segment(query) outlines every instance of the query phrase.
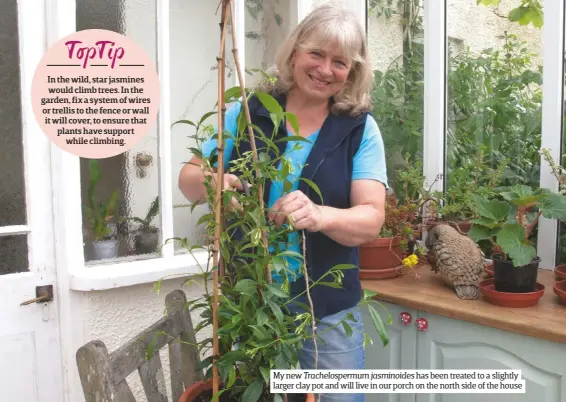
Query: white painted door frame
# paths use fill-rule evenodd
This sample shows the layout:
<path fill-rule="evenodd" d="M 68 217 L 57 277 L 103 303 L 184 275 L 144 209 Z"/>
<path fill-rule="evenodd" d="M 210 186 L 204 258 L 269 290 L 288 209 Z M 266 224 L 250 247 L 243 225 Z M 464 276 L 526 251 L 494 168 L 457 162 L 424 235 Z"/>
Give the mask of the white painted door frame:
<path fill-rule="evenodd" d="M 45 51 L 45 26 L 46 18 L 44 1 L 18 0 L 17 5 L 19 56 L 19 75 L 13 79 L 20 79 L 20 90 L 23 154 L 23 174 L 25 182 L 26 222 L 22 225 L 1 227 L 2 234 L 27 236 L 28 256 L 28 272 L 0 275 L 0 293 L 2 297 L 2 307 L 0 311 L 0 368 L 0 386 L 3 400 L 20 401 L 61 401 L 64 397 L 63 375 L 59 325 L 59 306 L 57 272 L 53 232 L 54 226 L 50 163 L 50 141 L 40 128 L 33 113 L 31 97 L 31 86 L 36 67 Z M 52 285 L 55 295 L 52 301 L 23 305 L 19 304 L 36 297 L 36 286 Z"/>

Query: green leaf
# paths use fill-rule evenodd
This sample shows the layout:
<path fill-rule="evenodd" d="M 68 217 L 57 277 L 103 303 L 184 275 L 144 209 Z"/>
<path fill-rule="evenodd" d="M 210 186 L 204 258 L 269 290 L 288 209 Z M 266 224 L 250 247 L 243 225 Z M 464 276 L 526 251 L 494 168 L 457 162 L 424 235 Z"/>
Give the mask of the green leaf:
<path fill-rule="evenodd" d="M 242 397 L 242 401 L 245 402 L 257 402 L 262 394 L 264 383 L 258 379 L 257 379 L 247 388 Z"/>
<path fill-rule="evenodd" d="M 253 280 L 249 279 L 241 279 L 234 287 L 234 291 L 238 292 L 242 292 L 247 289 L 251 287 L 255 288 L 257 286 L 257 282 Z"/>
<path fill-rule="evenodd" d="M 258 325 L 264 325 L 269 321 L 269 317 L 268 316 L 265 312 L 263 308 L 257 311 L 257 314 L 256 321 Z"/>
<path fill-rule="evenodd" d="M 319 195 L 321 202 L 322 204 L 323 202 L 323 198 L 319 188 L 318 187 L 315 183 L 308 179 L 304 178 L 300 179 L 304 181 Z"/>
<path fill-rule="evenodd" d="M 242 92 L 240 86 L 235 86 L 226 90 L 224 94 L 224 99 L 226 103 L 229 103 L 233 101 L 237 100 L 242 96 Z"/>
<path fill-rule="evenodd" d="M 299 136 L 300 135 L 299 126 L 298 120 L 296 115 L 292 113 L 288 112 L 285 112 L 284 114 L 288 121 L 291 125 L 295 134 L 295 135 Z"/>
<path fill-rule="evenodd" d="M 197 127 L 197 125 L 193 122 L 189 120 L 179 120 L 175 122 L 170 126 L 172 127 L 177 124 L 186 124 L 191 125 L 195 127 Z"/>
<path fill-rule="evenodd" d="M 221 395 L 225 392 L 227 391 L 227 389 L 224 389 L 220 390 L 215 394 L 214 395 L 210 402 L 216 402 Z"/>
<path fill-rule="evenodd" d="M 267 93 L 263 92 L 256 92 L 256 95 L 260 101 L 270 113 L 279 116 L 283 116 L 283 109 L 274 97 Z"/>
<path fill-rule="evenodd" d="M 528 265 L 536 255 L 536 249 L 525 240 L 525 228 L 519 224 L 505 224 L 501 230 L 497 233 L 497 244 L 499 244 L 503 250 L 511 259 L 516 267 Z"/>
<path fill-rule="evenodd" d="M 542 200 L 540 207 L 542 211 L 542 215 L 546 218 L 551 219 L 566 220 L 566 196 L 558 194 L 550 194 Z"/>
<path fill-rule="evenodd" d="M 472 220 L 472 222 L 475 226 L 476 225 L 482 226 L 487 228 L 492 229 L 499 227 L 501 225 L 497 222 L 494 222 L 491 220 L 483 218 L 478 218 L 480 219 L 476 219 Z"/>
<path fill-rule="evenodd" d="M 381 318 L 373 306 L 368 305 L 368 307 L 372 323 L 377 332 L 381 339 L 384 347 L 388 345 L 389 341 L 388 335 L 384 324 Z"/>
<path fill-rule="evenodd" d="M 267 304 L 268 304 L 275 315 L 279 323 L 283 323 L 284 320 L 283 315 L 283 314 L 279 306 L 271 300 L 267 300 Z"/>
<path fill-rule="evenodd" d="M 330 271 L 336 271 L 345 270 L 349 269 L 358 268 L 358 266 L 353 264 L 338 264 L 334 266 L 333 266 Z"/>
<path fill-rule="evenodd" d="M 343 327 L 345 331 L 347 336 L 349 337 L 351 336 L 353 332 L 351 327 L 347 322 L 343 321 L 342 324 Z"/>
<path fill-rule="evenodd" d="M 299 136 L 288 136 L 279 139 L 275 141 L 276 143 L 279 142 L 289 142 L 293 141 L 302 142 L 306 142 L 311 143 L 311 141 L 306 138 Z"/>
<path fill-rule="evenodd" d="M 525 15 L 527 13 L 528 9 L 527 7 L 518 7 L 512 10 L 511 10 L 509 14 L 508 15 L 508 19 L 513 22 L 517 22 L 522 19 Z"/>
<path fill-rule="evenodd" d="M 290 297 L 289 296 L 286 292 L 272 284 L 271 285 L 267 285 L 268 292 L 272 294 L 277 297 L 286 298 Z"/>
<path fill-rule="evenodd" d="M 258 340 L 271 339 L 272 339 L 272 335 L 271 337 L 268 332 L 262 326 L 258 325 L 249 325 L 247 326 L 251 328 Z"/>
<path fill-rule="evenodd" d="M 482 240 L 489 239 L 494 235 L 494 232 L 488 228 L 487 227 L 479 226 L 474 223 L 471 227 L 468 233 L 468 235 L 474 242 L 478 242 Z"/>
<path fill-rule="evenodd" d="M 232 367 L 231 365 L 230 369 L 227 383 L 226 384 L 226 388 L 229 389 L 232 387 L 235 382 L 236 378 L 236 371 L 233 365 Z"/>
<path fill-rule="evenodd" d="M 489 201 L 479 196 L 474 195 L 473 199 L 476 211 L 479 215 L 485 218 L 495 221 L 501 221 L 506 219 L 509 213 L 510 209 L 510 205 L 506 202 L 497 200 L 493 200 Z"/>
<path fill-rule="evenodd" d="M 299 253 L 294 251 L 289 250 L 285 250 L 276 255 L 278 256 L 276 257 L 288 257 L 297 259 L 302 261 L 303 260 L 303 256 Z"/>
<path fill-rule="evenodd" d="M 269 384 L 270 382 L 270 370 L 269 368 L 264 366 L 260 366 L 259 368 L 260 372 L 262 375 L 266 384 Z"/>

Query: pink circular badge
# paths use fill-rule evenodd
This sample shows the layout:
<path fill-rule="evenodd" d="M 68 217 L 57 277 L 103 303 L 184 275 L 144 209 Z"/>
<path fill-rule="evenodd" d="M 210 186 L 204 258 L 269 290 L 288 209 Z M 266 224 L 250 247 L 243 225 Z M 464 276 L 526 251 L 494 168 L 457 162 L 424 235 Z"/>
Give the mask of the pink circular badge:
<path fill-rule="evenodd" d="M 32 99 L 35 116 L 46 135 L 60 148 L 77 156 L 94 159 L 111 157 L 130 150 L 148 133 L 155 123 L 160 100 L 159 80 L 155 67 L 143 49 L 125 36 L 111 31 L 94 29 L 74 33 L 62 39 L 49 48 L 41 60 L 35 72 L 32 85 Z"/>

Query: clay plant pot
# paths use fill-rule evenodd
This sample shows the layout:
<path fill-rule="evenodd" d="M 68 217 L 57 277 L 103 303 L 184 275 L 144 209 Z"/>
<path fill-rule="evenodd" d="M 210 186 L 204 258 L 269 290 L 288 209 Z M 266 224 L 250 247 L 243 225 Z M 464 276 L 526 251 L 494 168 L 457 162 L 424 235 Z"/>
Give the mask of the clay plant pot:
<path fill-rule="evenodd" d="M 360 268 L 360 277 L 364 279 L 383 279 L 397 276 L 402 272 L 399 267 L 402 267 L 403 252 L 401 248 L 401 237 L 393 238 L 378 238 L 368 243 L 360 245 L 360 260 L 359 264 Z"/>
<path fill-rule="evenodd" d="M 183 392 L 178 401 L 179 402 L 208 402 L 212 399 L 213 387 L 212 379 L 204 381 L 200 381 L 192 385 Z M 315 402 L 314 395 L 310 393 L 305 395 L 297 394 L 288 394 L 289 402 Z M 227 393 L 223 393 L 217 400 L 219 402 L 239 402 L 228 397 Z"/>
<path fill-rule="evenodd" d="M 457 225 L 459 229 L 462 233 L 467 234 L 471 228 L 473 222 L 469 221 L 461 221 L 456 223 L 458 224 L 454 225 L 454 224 L 442 221 L 430 220 L 428 220 L 426 224 L 426 228 L 428 232 L 429 231 L 434 227 L 440 224 L 448 224 L 453 227 Z"/>
<path fill-rule="evenodd" d="M 555 267 L 554 271 L 555 277 L 555 281 L 557 281 L 566 280 L 566 264 L 565 264 Z"/>
<path fill-rule="evenodd" d="M 556 281 L 553 286 L 553 290 L 554 292 L 558 297 L 561 304 L 566 305 L 566 280 L 559 280 L 561 281 Z"/>
<path fill-rule="evenodd" d="M 507 260 L 505 260 L 493 255 L 492 262 L 493 260 L 494 282 L 495 290 L 499 292 L 514 293 L 525 293 L 534 292 L 536 289 L 537 278 L 540 259 L 539 256 L 532 260 L 529 264 L 519 267 L 514 266 L 512 262 Z"/>

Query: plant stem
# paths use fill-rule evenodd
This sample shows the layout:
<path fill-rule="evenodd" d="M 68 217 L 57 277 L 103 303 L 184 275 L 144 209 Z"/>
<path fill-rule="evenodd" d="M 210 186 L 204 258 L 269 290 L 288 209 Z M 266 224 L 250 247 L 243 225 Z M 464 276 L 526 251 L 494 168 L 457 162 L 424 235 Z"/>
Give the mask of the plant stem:
<path fill-rule="evenodd" d="M 256 166 L 256 178 L 260 179 L 260 171 L 257 164 L 259 159 L 258 156 L 253 129 L 251 125 L 251 118 L 244 85 L 244 80 L 238 54 L 234 16 L 234 4 L 229 0 L 231 8 L 230 18 L 232 35 L 233 47 L 232 52 L 234 57 L 237 74 L 242 96 L 243 106 L 245 113 L 249 139 L 253 157 L 253 161 Z M 265 216 L 265 210 L 263 196 L 263 187 L 258 179 L 257 188 L 258 186 L 258 198 L 261 216 Z M 261 230 L 262 241 L 265 253 L 268 253 L 268 246 L 267 235 L 265 229 Z M 268 265 L 267 270 L 267 279 L 268 283 L 272 283 L 271 270 L 271 265 Z"/>
<path fill-rule="evenodd" d="M 223 90 L 224 86 L 224 65 L 226 34 L 226 18 L 228 11 L 228 7 L 230 0 L 223 0 L 220 26 L 221 32 L 221 40 L 218 61 L 218 106 L 220 111 L 218 121 L 218 164 L 216 185 L 215 220 L 215 229 L 213 255 L 213 264 L 215 268 L 213 275 L 214 276 L 213 283 L 213 395 L 217 395 L 219 387 L 218 368 L 216 362 L 219 356 L 218 323 L 217 313 L 218 311 L 218 276 L 220 244 L 220 238 L 222 222 L 222 201 L 224 162 L 223 126 L 224 108 L 224 94 Z"/>
<path fill-rule="evenodd" d="M 314 363 L 314 369 L 318 368 L 317 367 L 318 361 L 318 349 L 316 339 L 316 327 L 314 313 L 314 308 L 312 299 L 310 294 L 309 283 L 310 279 L 308 273 L 308 269 L 306 261 L 307 261 L 306 256 L 306 237 L 303 229 L 302 234 L 302 248 L 304 264 L 304 276 L 306 284 L 306 292 L 310 307 L 311 311 L 311 323 L 313 338 L 313 343 L 315 352 Z"/>

